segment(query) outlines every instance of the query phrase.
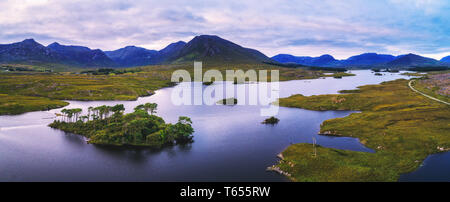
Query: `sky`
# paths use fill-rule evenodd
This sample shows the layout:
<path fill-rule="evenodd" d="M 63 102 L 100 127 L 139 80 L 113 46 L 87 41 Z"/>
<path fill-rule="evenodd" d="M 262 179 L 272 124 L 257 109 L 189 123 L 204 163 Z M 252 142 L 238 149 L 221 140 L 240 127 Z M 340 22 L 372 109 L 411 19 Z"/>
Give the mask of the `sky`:
<path fill-rule="evenodd" d="M 339 59 L 367 52 L 373 52 L 396 55 L 414 53 L 437 59 L 450 55 L 450 1 L 446 0 L 306 0 L 299 1 L 293 0 L 264 1 L 258 0 L 190 0 L 186 1 L 176 0 L 159 1 L 155 0 L 69 0 L 0 0 L 0 44 L 22 41 L 27 38 L 32 38 L 45 45 L 56 41 L 62 44 L 87 46 L 94 49 L 113 50 L 130 45 L 159 50 L 170 43 L 182 40 L 188 41 L 197 35 L 205 34 L 216 35 L 245 47 L 256 49 L 271 57 L 280 53 L 291 54 L 299 56 L 319 56 L 323 54 L 330 54 Z"/>

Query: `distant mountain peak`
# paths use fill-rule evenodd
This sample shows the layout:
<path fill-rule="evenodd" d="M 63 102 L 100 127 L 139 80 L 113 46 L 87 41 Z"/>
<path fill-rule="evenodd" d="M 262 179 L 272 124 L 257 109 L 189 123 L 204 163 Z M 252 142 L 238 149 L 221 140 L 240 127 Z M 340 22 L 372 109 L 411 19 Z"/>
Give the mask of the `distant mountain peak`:
<path fill-rule="evenodd" d="M 388 63 L 387 64 L 387 65 L 397 67 L 410 67 L 415 66 L 440 65 L 440 62 L 434 59 L 425 57 L 411 53 L 407 54 L 398 56 L 396 59 Z"/>
<path fill-rule="evenodd" d="M 356 66 L 360 67 L 365 66 L 369 66 L 383 64 L 392 61 L 397 57 L 391 55 L 387 55 L 374 53 L 363 53 L 363 54 L 352 56 L 345 60 L 337 60 L 332 56 L 328 54 L 325 54 L 318 57 L 310 57 L 306 56 L 302 57 L 293 56 L 288 54 L 280 54 L 271 58 L 279 62 L 286 63 L 286 62 L 291 63 L 295 63 L 308 66 L 331 67 Z"/>
<path fill-rule="evenodd" d="M 328 59 L 333 59 L 334 60 L 335 59 L 332 55 L 326 54 L 319 56 L 319 58 Z"/>
<path fill-rule="evenodd" d="M 195 37 L 186 44 L 183 44 L 181 48 L 173 54 L 168 57 L 167 62 L 172 63 L 181 63 L 193 61 L 197 60 L 206 62 L 211 63 L 260 63 L 264 61 L 270 61 L 270 58 L 269 58 L 260 52 L 256 50 L 243 47 L 230 41 L 226 40 L 215 35 L 200 35 Z"/>
<path fill-rule="evenodd" d="M 48 45 L 49 46 L 59 46 L 62 45 L 57 42 L 54 42 Z"/>
<path fill-rule="evenodd" d="M 142 66 L 146 65 L 157 64 L 159 61 L 159 55 L 158 51 L 145 49 L 146 48 L 139 47 L 132 45 L 133 46 L 128 46 L 112 51 L 106 51 L 105 54 L 114 61 L 121 66 L 125 67 L 138 66 Z"/>
<path fill-rule="evenodd" d="M 385 63 L 390 62 L 396 59 L 396 57 L 392 55 L 385 54 L 371 53 L 363 53 L 363 54 L 352 56 L 342 62 L 346 65 L 355 66 L 367 66 L 384 64 Z"/>
<path fill-rule="evenodd" d="M 18 44 L 25 46 L 40 47 L 44 47 L 44 46 L 34 40 L 35 39 L 29 38 L 31 39 L 26 39 L 21 42 L 15 43 Z"/>
<path fill-rule="evenodd" d="M 441 62 L 450 63 L 450 56 L 445 56 L 447 57 L 444 57 L 440 60 Z"/>
<path fill-rule="evenodd" d="M 177 51 L 179 50 L 187 44 L 186 42 L 182 41 L 177 41 L 179 42 L 175 42 L 170 44 L 164 48 L 159 51 L 162 54 L 172 54 L 172 53 Z"/>
<path fill-rule="evenodd" d="M 26 39 L 21 42 L 23 43 L 38 43 L 32 38 L 28 38 L 30 39 Z"/>
<path fill-rule="evenodd" d="M 422 57 L 416 54 L 410 53 L 403 55 L 404 56 L 413 57 L 411 56 L 417 57 L 415 56 Z"/>
<path fill-rule="evenodd" d="M 318 57 L 302 56 L 295 56 L 288 54 L 280 54 L 273 57 L 271 58 L 274 60 L 283 63 L 294 63 L 307 66 L 331 67 L 332 67 L 340 65 L 340 61 L 335 59 L 332 55 L 328 54 L 324 54 Z"/>
<path fill-rule="evenodd" d="M 128 45 L 130 46 L 125 46 L 124 49 L 145 49 L 134 45 Z"/>
<path fill-rule="evenodd" d="M 223 40 L 223 39 L 216 35 L 197 35 L 199 36 L 195 36 L 194 39 L 196 38 L 199 39 L 219 39 Z"/>

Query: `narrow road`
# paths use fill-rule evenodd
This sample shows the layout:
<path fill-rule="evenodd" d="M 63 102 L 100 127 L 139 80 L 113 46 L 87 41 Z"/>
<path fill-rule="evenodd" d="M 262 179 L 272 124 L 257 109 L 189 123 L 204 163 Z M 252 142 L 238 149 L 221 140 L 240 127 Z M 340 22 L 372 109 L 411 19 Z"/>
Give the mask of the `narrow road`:
<path fill-rule="evenodd" d="M 426 97 L 431 99 L 445 104 L 450 105 L 450 103 L 444 101 L 433 97 L 425 94 L 417 90 L 412 87 L 412 82 L 415 80 L 411 80 L 408 84 L 411 89 L 416 92 Z"/>

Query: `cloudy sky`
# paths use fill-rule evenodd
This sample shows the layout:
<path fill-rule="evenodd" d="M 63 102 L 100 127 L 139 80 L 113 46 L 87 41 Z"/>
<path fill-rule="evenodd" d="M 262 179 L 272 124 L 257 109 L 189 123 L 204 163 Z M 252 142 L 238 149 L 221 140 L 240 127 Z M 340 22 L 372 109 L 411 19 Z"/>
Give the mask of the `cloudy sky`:
<path fill-rule="evenodd" d="M 222 0 L 187 1 L 175 0 L 156 1 L 150 0 L 106 0 L 102 1 L 82 0 L 0 0 L 0 43 L 11 43 L 28 38 L 32 38 L 45 45 L 55 41 L 65 44 L 81 45 L 106 50 L 116 49 L 129 45 L 134 45 L 152 49 L 160 49 L 172 42 L 181 40 L 188 41 L 196 35 L 205 34 L 217 35 L 246 47 L 255 48 L 270 56 L 280 53 L 315 56 L 330 54 L 340 59 L 365 52 L 373 52 L 395 54 L 415 53 L 439 59 L 450 54 L 450 1 L 444 0 L 307 0 L 300 1 Z"/>

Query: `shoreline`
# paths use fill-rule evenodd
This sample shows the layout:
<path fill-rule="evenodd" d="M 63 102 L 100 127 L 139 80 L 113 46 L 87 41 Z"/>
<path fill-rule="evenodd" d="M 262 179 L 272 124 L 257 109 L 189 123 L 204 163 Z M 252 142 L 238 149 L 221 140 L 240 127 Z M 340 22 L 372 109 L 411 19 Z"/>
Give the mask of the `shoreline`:
<path fill-rule="evenodd" d="M 293 96 L 281 99 L 285 107 L 291 107 L 317 111 L 358 110 L 362 113 L 353 113 L 346 117 L 326 120 L 321 124 L 319 134 L 329 136 L 358 138 L 361 144 L 375 151 L 375 153 L 359 152 L 329 148 L 321 148 L 321 159 L 314 160 L 308 157 L 307 152 L 311 144 L 297 143 L 283 150 L 282 155 L 287 153 L 290 161 L 303 161 L 301 168 L 297 168 L 297 176 L 293 181 L 310 181 L 314 179 L 322 181 L 398 181 L 401 175 L 416 171 L 427 157 L 434 154 L 449 151 L 447 137 L 443 135 L 448 128 L 445 123 L 449 115 L 444 112 L 448 109 L 434 101 L 417 94 L 409 88 L 407 80 L 395 80 L 376 85 L 359 86 L 360 92 L 349 94 L 337 94 L 314 96 Z M 368 178 L 350 177 L 343 179 L 339 176 L 331 177 L 315 172 L 315 178 L 304 179 L 305 169 L 311 169 L 318 164 L 333 164 L 349 171 L 354 168 L 363 169 L 368 169 L 366 175 L 375 172 L 380 172 L 377 177 Z M 275 165 L 278 173 L 288 173 L 294 175 L 284 159 Z M 438 138 L 439 142 L 432 142 L 429 147 L 426 141 L 422 142 L 422 146 L 411 151 L 408 145 L 414 145 L 428 137 Z M 414 125 L 416 119 L 420 121 L 422 116 L 427 116 L 431 120 Z M 379 92 L 381 98 L 371 101 L 372 96 L 377 96 Z M 407 115 L 402 112 L 405 108 L 409 110 Z M 378 138 L 380 133 L 387 137 Z M 398 93 L 389 94 L 386 90 Z M 405 160 L 406 165 L 402 166 L 401 162 Z M 425 129 L 426 136 L 420 131 Z M 413 124 L 412 128 L 404 124 Z M 392 165 L 385 168 L 381 165 Z M 386 104 L 398 107 L 393 108 Z M 314 172 L 306 170 L 306 173 Z M 333 172 L 325 170 L 321 172 Z M 339 153 L 345 154 L 343 157 Z M 338 166 L 339 162 L 343 164 Z"/>

